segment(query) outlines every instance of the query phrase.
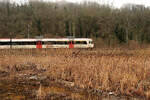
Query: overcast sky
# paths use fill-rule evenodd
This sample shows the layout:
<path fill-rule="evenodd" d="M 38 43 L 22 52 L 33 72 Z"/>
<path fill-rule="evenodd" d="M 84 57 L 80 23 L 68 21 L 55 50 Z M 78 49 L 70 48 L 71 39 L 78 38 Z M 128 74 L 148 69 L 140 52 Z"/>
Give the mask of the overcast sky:
<path fill-rule="evenodd" d="M 122 5 L 130 3 L 135 4 L 141 4 L 146 6 L 150 6 L 150 0 L 64 0 L 67 1 L 72 2 L 77 3 L 75 2 L 79 3 L 85 1 L 96 1 L 101 3 L 114 5 L 116 7 L 120 8 Z M 23 3 L 29 1 L 27 0 L 11 0 L 13 1 L 19 3 L 17 2 L 22 2 Z M 51 2 L 59 1 L 63 1 L 61 0 L 42 0 L 45 1 L 53 1 Z"/>

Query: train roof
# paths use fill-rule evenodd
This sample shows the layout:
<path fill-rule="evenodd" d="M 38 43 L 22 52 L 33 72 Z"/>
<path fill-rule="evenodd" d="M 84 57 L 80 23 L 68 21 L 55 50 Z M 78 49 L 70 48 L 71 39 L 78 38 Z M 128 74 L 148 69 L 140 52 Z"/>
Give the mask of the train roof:
<path fill-rule="evenodd" d="M 6 42 L 11 40 L 12 41 L 67 41 L 71 40 L 80 41 L 87 41 L 87 40 L 91 41 L 93 39 L 87 38 L 44 38 L 40 39 L 30 38 L 29 39 L 23 38 L 18 39 L 14 38 L 13 39 L 5 38 L 7 39 L 1 38 L 0 41 L 2 42 Z"/>

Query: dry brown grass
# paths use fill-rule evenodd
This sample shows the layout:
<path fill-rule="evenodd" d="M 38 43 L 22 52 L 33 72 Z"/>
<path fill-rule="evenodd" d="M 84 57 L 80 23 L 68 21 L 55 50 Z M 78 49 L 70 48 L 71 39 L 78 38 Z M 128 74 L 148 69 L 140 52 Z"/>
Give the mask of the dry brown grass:
<path fill-rule="evenodd" d="M 98 89 L 109 92 L 112 91 L 118 94 L 121 94 L 133 96 L 146 96 L 148 99 L 150 96 L 150 92 L 149 94 L 150 86 L 150 51 L 148 50 L 126 50 L 114 49 L 110 50 L 108 49 L 86 50 L 82 50 L 78 52 L 80 50 L 72 49 L 73 50 L 67 49 L 51 49 L 49 50 L 1 50 L 0 53 L 0 71 L 3 72 L 7 72 L 11 73 L 10 77 L 22 74 L 31 74 L 35 73 L 41 75 L 47 76 L 56 80 L 63 80 L 73 82 L 75 86 L 88 89 L 95 88 L 93 89 Z"/>

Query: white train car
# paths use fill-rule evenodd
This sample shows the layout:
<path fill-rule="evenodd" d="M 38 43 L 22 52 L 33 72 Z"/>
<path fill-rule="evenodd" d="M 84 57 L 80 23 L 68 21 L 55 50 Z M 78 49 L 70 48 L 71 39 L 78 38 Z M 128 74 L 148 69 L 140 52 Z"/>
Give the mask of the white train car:
<path fill-rule="evenodd" d="M 8 49 L 12 48 L 13 49 L 18 49 L 16 48 L 20 49 L 22 48 L 26 49 L 25 48 L 29 49 L 36 48 L 93 48 L 94 46 L 92 39 L 88 38 L 76 38 L 72 39 L 68 38 L 44 38 L 42 39 L 0 39 L 0 49 Z"/>

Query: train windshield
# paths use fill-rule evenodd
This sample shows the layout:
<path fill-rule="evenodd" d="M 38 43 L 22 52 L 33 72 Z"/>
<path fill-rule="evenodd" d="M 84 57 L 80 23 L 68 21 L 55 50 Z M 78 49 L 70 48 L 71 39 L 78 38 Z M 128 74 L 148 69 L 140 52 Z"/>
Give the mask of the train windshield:
<path fill-rule="evenodd" d="M 93 41 L 89 41 L 89 44 L 93 44 Z"/>

